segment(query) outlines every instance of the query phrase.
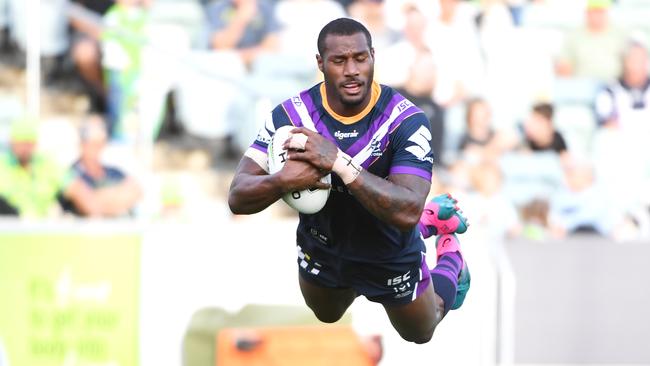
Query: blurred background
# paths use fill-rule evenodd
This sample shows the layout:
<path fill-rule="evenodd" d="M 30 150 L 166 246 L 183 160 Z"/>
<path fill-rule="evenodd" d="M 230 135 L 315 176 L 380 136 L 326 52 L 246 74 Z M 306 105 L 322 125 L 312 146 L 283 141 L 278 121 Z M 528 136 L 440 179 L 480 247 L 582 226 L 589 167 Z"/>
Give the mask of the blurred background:
<path fill-rule="evenodd" d="M 650 364 L 650 143 L 650 1 L 644 0 L 53 0 L 0 0 L 0 365 L 122 366 L 127 365 L 406 365 L 414 362 L 439 365 Z M 404 343 L 389 324 L 382 307 L 359 297 L 344 319 L 333 325 L 319 324 L 303 303 L 297 283 L 295 240 L 296 215 L 283 201 L 254 216 L 233 216 L 227 206 L 227 192 L 235 167 L 268 113 L 276 104 L 322 80 L 315 63 L 317 34 L 328 21 L 345 16 L 359 20 L 371 30 L 376 54 L 375 80 L 394 87 L 417 104 L 430 117 L 436 161 L 431 195 L 451 191 L 472 223 L 462 245 L 473 275 L 472 289 L 462 309 L 449 313 L 428 345 Z"/>

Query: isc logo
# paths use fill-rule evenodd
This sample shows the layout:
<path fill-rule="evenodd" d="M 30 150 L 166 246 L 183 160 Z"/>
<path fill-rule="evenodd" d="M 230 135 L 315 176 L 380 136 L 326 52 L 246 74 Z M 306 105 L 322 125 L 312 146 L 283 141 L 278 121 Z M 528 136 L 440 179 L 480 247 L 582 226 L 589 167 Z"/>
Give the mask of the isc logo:
<path fill-rule="evenodd" d="M 399 104 L 398 104 L 397 108 L 400 113 L 412 106 L 414 105 L 413 103 L 408 100 L 404 100 Z"/>
<path fill-rule="evenodd" d="M 409 271 L 404 274 L 400 276 L 395 277 L 387 280 L 387 284 L 388 286 L 392 286 L 400 284 L 409 280 L 410 278 L 410 271 Z"/>

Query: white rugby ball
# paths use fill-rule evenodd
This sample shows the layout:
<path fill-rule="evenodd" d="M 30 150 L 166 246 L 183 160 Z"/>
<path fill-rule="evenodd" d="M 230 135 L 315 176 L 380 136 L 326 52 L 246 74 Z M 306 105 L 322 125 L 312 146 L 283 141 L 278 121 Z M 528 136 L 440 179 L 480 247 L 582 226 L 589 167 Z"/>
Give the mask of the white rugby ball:
<path fill-rule="evenodd" d="M 329 189 L 307 189 L 300 191 L 296 191 L 285 194 L 282 198 L 289 206 L 302 213 L 307 214 L 312 214 L 321 210 L 325 205 L 329 196 Z M 281 170 L 286 161 L 287 155 L 287 150 L 282 147 L 284 143 L 291 135 L 290 131 L 295 127 L 292 126 L 282 126 L 276 130 L 272 140 L 268 147 L 268 156 L 269 172 L 273 174 Z M 331 176 L 329 174 L 321 178 L 321 182 L 327 183 L 331 183 Z"/>

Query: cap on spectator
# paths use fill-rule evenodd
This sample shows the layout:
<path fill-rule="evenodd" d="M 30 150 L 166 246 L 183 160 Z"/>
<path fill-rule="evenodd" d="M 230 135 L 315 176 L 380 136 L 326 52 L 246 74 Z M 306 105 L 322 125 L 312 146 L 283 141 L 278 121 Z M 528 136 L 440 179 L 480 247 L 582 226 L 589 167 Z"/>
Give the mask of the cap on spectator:
<path fill-rule="evenodd" d="M 37 121 L 31 118 L 22 118 L 14 121 L 11 126 L 10 133 L 10 137 L 11 141 L 18 142 L 36 142 L 38 133 Z"/>
<path fill-rule="evenodd" d="M 605 9 L 609 8 L 612 4 L 612 0 L 587 0 L 587 8 L 590 9 Z"/>

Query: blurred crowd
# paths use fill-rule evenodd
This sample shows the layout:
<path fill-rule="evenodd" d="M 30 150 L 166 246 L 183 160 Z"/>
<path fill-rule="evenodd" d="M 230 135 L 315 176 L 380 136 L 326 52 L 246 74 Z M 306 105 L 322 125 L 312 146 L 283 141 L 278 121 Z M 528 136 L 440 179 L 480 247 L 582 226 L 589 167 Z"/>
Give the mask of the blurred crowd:
<path fill-rule="evenodd" d="M 248 0 L 40 0 L 42 80 L 45 88 L 83 94 L 88 100 L 87 114 L 74 123 L 78 155 L 66 170 L 56 167 L 51 156 L 38 154 L 39 121 L 29 116 L 0 119 L 7 131 L 0 141 L 0 213 L 28 217 L 68 214 L 97 217 L 138 216 L 144 184 L 119 166 L 107 165 L 101 151 L 112 146 L 129 147 L 133 159 L 141 159 L 164 138 L 187 139 L 208 149 L 218 165 L 229 158 L 237 161 L 274 105 L 321 80 L 315 61 L 317 32 L 332 19 L 345 16 L 357 19 L 370 28 L 376 53 L 375 79 L 396 88 L 425 112 L 431 121 L 432 147 L 436 155 L 434 194 L 448 190 L 457 196 L 474 227 L 497 237 L 559 238 L 579 232 L 589 232 L 619 240 L 650 236 L 650 182 L 650 63 L 650 2 L 639 0 Z M 29 51 L 26 24 L 30 9 L 26 0 L 0 0 L 0 50 L 5 67 L 25 68 L 24 55 Z"/>

